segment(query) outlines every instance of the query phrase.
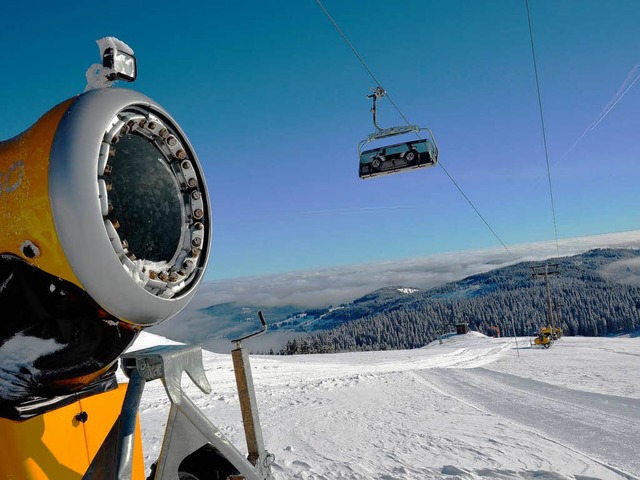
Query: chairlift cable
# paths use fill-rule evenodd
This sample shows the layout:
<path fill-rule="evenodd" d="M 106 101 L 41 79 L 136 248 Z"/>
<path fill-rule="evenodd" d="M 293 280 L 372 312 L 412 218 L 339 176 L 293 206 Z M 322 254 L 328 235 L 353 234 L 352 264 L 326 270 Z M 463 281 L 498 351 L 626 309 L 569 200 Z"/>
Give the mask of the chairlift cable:
<path fill-rule="evenodd" d="M 346 35 L 334 19 L 320 0 L 316 0 L 317 3 L 343 39 L 349 47 L 373 80 L 377 87 L 381 88 L 384 91 L 383 87 L 367 64 L 364 59 L 350 41 Z M 410 123 L 406 116 L 403 114 L 390 95 L 385 90 L 385 95 L 389 100 L 392 105 L 401 116 L 406 123 L 410 126 Z"/>
<path fill-rule="evenodd" d="M 546 163 L 548 183 L 554 230 L 557 255 L 559 258 L 559 248 L 557 223 L 554 198 L 553 193 L 551 177 L 549 156 L 543 109 L 538 72 L 532 26 L 529 4 L 529 0 L 525 0 L 526 7 L 531 48 L 535 79 L 538 101 L 540 118 L 543 140 Z"/>
<path fill-rule="evenodd" d="M 514 260 L 517 263 L 518 259 L 505 244 L 483 216 L 471 200 L 440 161 L 438 162 L 448 178 L 449 178 L 456 188 L 467 202 L 473 209 L 489 230 Z M 345 42 L 356 56 L 362 65 L 369 74 L 377 86 L 382 89 L 382 86 L 364 60 L 327 10 L 320 0 L 316 0 L 317 3 L 334 26 Z M 390 102 L 409 127 L 411 124 L 407 118 L 393 100 L 387 93 Z M 512 317 L 512 325 L 518 358 L 520 357 L 515 327 L 515 323 Z M 419 139 L 421 138 L 418 132 L 415 132 Z M 556 244 L 557 242 L 557 234 L 556 236 Z"/>
<path fill-rule="evenodd" d="M 468 196 L 467 196 L 459 185 L 447 170 L 441 162 L 439 162 L 442 169 L 446 175 L 451 181 L 463 197 L 469 204 L 490 231 L 499 242 L 509 254 L 516 262 L 519 260 L 511 251 L 502 240 L 490 225 L 488 222 L 476 207 Z"/>
<path fill-rule="evenodd" d="M 517 263 L 518 259 L 510 250 L 491 226 L 471 200 L 465 193 L 453 177 L 444 166 L 440 160 L 438 163 L 459 192 L 476 213 L 485 225 L 498 241 Z M 378 87 L 384 89 L 374 74 L 365 61 L 340 27 L 330 14 L 323 4 L 321 0 L 316 0 L 316 2 L 323 11 L 345 42 L 349 47 L 365 69 Z M 392 105 L 408 126 L 411 125 L 408 119 L 393 100 L 389 94 L 385 92 L 387 97 Z M 421 139 L 423 138 L 416 132 L 416 136 Z"/>
<path fill-rule="evenodd" d="M 383 88 L 382 86 L 366 63 L 363 58 L 358 52 L 345 34 L 333 18 L 320 0 L 316 0 L 317 3 L 323 11 L 345 42 L 356 56 L 362 65 L 374 81 L 377 87 Z"/>

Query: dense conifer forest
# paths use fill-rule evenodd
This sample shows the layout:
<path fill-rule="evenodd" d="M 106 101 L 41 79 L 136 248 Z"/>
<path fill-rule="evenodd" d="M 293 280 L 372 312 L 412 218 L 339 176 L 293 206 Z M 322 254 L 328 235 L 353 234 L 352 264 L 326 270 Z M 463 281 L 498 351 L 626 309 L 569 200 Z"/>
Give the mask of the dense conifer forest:
<path fill-rule="evenodd" d="M 544 277 L 532 277 L 532 267 L 542 265 L 538 262 L 525 262 L 481 274 L 425 291 L 405 293 L 398 287 L 387 287 L 365 296 L 326 315 L 325 324 L 331 328 L 288 342 L 281 354 L 313 353 L 416 348 L 426 345 L 445 333 L 454 330 L 456 324 L 467 323 L 470 329 L 491 335 L 499 331 L 502 336 L 521 336 L 534 335 L 541 326 L 548 324 L 548 300 Z M 559 274 L 549 277 L 555 323 L 561 326 L 565 335 L 597 336 L 636 332 L 640 327 L 640 284 L 633 267 L 640 258 L 640 251 L 624 249 L 596 249 L 580 255 L 552 260 L 558 267 Z"/>

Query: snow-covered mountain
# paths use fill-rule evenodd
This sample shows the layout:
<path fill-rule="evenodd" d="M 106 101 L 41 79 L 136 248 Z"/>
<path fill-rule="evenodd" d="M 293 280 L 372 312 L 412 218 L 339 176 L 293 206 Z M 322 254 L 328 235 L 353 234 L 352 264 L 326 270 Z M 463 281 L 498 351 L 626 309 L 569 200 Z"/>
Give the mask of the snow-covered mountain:
<path fill-rule="evenodd" d="M 426 480 L 517 479 L 627 479 L 640 478 L 640 338 L 563 338 L 547 350 L 530 348 L 527 338 L 518 338 L 518 352 L 513 338 L 493 339 L 473 332 L 466 335 L 450 335 L 423 348 L 411 350 L 294 356 L 251 356 L 252 368 L 266 448 L 276 456 L 274 470 L 278 479 Z M 230 355 L 203 352 L 206 372 L 214 391 L 203 396 L 185 375 L 183 386 L 191 398 L 242 451 L 246 451 Z M 160 381 L 148 383 L 140 406 L 147 467 L 157 458 L 169 404 Z M 165 342 L 162 338 L 143 332 L 133 349 Z"/>
<path fill-rule="evenodd" d="M 246 342 L 251 351 L 280 350 L 288 340 L 322 332 L 329 332 L 320 342 L 340 350 L 348 349 L 353 345 L 358 348 L 406 348 L 423 345 L 436 338 L 441 331 L 458 322 L 466 322 L 475 330 L 486 332 L 495 325 L 504 334 L 512 334 L 514 326 L 518 335 L 532 334 L 545 322 L 548 309 L 544 279 L 533 280 L 531 267 L 540 263 L 525 262 L 472 276 L 431 289 L 419 289 L 398 285 L 382 288 L 342 305 L 313 308 L 287 305 L 270 307 L 233 303 L 216 304 L 196 310 L 188 310 L 177 317 L 154 328 L 153 332 L 181 341 L 203 345 L 206 349 L 226 353 L 233 347 L 229 341 L 258 328 L 257 311 L 262 309 L 269 325 L 268 335 Z M 551 286 L 561 323 L 568 335 L 601 335 L 633 332 L 640 324 L 640 304 L 635 299 L 640 297 L 640 251 L 632 249 L 597 249 L 578 255 L 553 260 L 562 275 L 551 278 Z M 375 337 L 370 345 L 360 345 L 357 339 L 345 340 L 359 335 Z M 399 340 L 390 343 L 389 336 Z M 379 338 L 382 331 L 385 338 Z"/>

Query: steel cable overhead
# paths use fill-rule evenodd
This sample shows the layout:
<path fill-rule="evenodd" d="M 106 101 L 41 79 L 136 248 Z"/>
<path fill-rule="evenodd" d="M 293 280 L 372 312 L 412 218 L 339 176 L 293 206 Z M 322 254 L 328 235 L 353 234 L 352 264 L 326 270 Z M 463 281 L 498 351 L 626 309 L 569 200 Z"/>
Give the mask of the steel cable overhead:
<path fill-rule="evenodd" d="M 551 176 L 550 169 L 550 165 L 546 132 L 544 118 L 540 87 L 533 34 L 529 4 L 529 0 L 525 0 L 527 15 L 530 40 L 534 71 L 538 102 L 540 118 L 543 140 L 547 172 L 550 200 L 552 213 L 554 232 L 557 256 L 559 257 L 559 249 L 557 223 Z"/>
<path fill-rule="evenodd" d="M 455 187 L 475 212 L 488 229 L 513 259 L 515 261 L 519 260 L 506 245 L 467 195 L 444 166 L 440 160 L 438 163 L 446 175 Z M 316 0 L 316 2 L 325 14 L 342 38 L 352 51 L 359 61 L 378 87 L 384 89 L 374 74 L 365 61 L 340 27 L 330 14 L 323 4 L 321 0 Z M 392 105 L 406 123 L 407 125 L 411 125 L 408 119 L 393 100 L 387 92 L 386 95 Z M 420 139 L 420 135 L 416 134 Z"/>

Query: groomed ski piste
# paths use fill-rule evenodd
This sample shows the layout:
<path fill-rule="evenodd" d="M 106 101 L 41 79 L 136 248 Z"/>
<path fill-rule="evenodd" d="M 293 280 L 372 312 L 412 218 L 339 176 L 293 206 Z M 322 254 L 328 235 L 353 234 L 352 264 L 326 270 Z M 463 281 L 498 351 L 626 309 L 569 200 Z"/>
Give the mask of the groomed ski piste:
<path fill-rule="evenodd" d="M 489 338 L 473 332 L 466 335 L 450 335 L 421 349 L 396 351 L 290 356 L 250 356 L 266 448 L 277 457 L 273 469 L 277 479 L 384 479 L 576 479 L 640 479 L 640 337 L 596 338 L 564 337 L 547 350 L 530 347 L 528 338 L 519 338 L 519 358 L 513 338 Z M 241 451 L 246 451 L 231 356 L 204 351 L 204 366 L 213 389 L 210 395 L 201 394 L 185 375 L 181 384 L 189 396 Z M 146 467 L 158 457 L 169 403 L 160 381 L 148 383 L 140 406 Z M 132 349 L 173 342 L 144 332 Z"/>

